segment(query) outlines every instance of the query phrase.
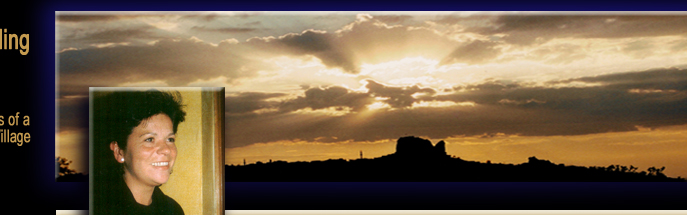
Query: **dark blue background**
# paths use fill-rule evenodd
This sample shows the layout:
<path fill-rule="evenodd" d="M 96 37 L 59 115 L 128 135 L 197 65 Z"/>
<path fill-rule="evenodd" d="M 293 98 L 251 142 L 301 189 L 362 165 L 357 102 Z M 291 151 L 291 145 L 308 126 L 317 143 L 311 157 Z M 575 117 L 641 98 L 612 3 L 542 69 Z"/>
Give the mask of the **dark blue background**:
<path fill-rule="evenodd" d="M 566 183 L 550 182 L 546 183 L 528 182 L 497 183 L 493 182 L 456 183 L 444 182 L 437 183 L 427 182 L 367 182 L 363 183 L 325 182 L 312 183 L 302 182 L 296 183 L 292 182 L 274 183 L 244 182 L 242 183 L 226 183 L 226 208 L 233 209 L 303 209 L 326 210 L 349 210 L 353 209 L 368 210 L 526 210 L 680 210 L 686 210 L 686 183 Z"/>
<path fill-rule="evenodd" d="M 23 211 L 36 210 L 88 210 L 88 183 L 65 182 L 59 183 L 54 181 L 55 69 L 54 37 L 55 33 L 54 16 L 55 11 L 115 11 L 180 10 L 303 11 L 313 10 L 328 11 L 374 11 L 378 10 L 397 11 L 414 10 L 429 11 L 436 10 L 501 11 L 534 10 L 557 11 L 669 11 L 687 10 L 686 4 L 671 0 L 647 1 L 491 1 L 449 2 L 432 0 L 411 2 L 389 1 L 250 1 L 246 2 L 226 1 L 219 2 L 205 1 L 125 1 L 21 1 L 6 5 L 0 13 L 0 28 L 7 28 L 9 33 L 30 34 L 30 54 L 24 57 L 15 50 L 0 50 L 0 114 L 5 116 L 19 112 L 23 115 L 31 115 L 31 127 L 8 128 L 16 132 L 31 132 L 32 141 L 21 147 L 10 144 L 0 144 L 3 166 L 2 176 L 5 200 L 1 203 L 7 210 L 18 209 Z M 687 183 L 342 183 L 226 183 L 226 210 L 266 209 L 438 209 L 651 209 L 687 209 Z"/>

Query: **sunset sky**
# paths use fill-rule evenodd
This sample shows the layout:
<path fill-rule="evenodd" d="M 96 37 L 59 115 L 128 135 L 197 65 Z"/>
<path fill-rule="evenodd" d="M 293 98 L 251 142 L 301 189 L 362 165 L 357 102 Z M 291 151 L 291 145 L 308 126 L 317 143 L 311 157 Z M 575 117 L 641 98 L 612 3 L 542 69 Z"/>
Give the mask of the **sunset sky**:
<path fill-rule="evenodd" d="M 467 160 L 521 164 L 532 156 L 558 163 L 584 166 L 633 165 L 643 169 L 665 166 L 667 176 L 687 176 L 687 14 L 671 13 L 567 12 L 244 12 L 57 12 L 56 17 L 56 55 L 59 90 L 59 129 L 56 133 L 56 155 L 73 159 L 78 171 L 87 171 L 87 157 L 79 156 L 87 149 L 88 113 L 88 87 L 121 86 L 189 86 L 226 87 L 226 164 L 238 164 L 272 160 L 299 161 L 358 158 L 361 150 L 368 159 L 394 153 L 396 138 L 412 135 L 430 139 L 434 143 L 444 139 L 448 154 Z"/>

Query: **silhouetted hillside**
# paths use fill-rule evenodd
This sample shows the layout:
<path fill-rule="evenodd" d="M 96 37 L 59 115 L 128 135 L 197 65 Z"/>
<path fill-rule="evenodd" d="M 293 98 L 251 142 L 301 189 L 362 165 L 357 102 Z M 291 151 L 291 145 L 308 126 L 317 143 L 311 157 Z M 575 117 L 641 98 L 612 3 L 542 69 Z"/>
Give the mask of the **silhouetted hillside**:
<path fill-rule="evenodd" d="M 88 182 L 89 180 L 89 176 L 85 174 L 77 173 L 79 174 L 73 174 L 60 176 L 56 178 L 56 181 L 59 182 Z"/>
<path fill-rule="evenodd" d="M 252 164 L 237 166 L 225 166 L 225 176 L 227 181 L 235 182 L 262 181 L 284 182 L 288 181 L 313 182 L 422 182 L 545 182 L 613 182 L 666 181 L 685 182 L 683 178 L 672 178 L 665 176 L 662 172 L 665 168 L 650 168 L 646 171 L 637 172 L 637 168 L 633 166 L 612 165 L 608 167 L 591 167 L 569 166 L 562 164 L 555 164 L 547 160 L 541 160 L 531 156 L 527 162 L 520 164 L 496 164 L 467 161 L 457 158 L 453 158 L 446 154 L 445 143 L 441 141 L 433 146 L 429 140 L 413 137 L 403 137 L 398 139 L 395 153 L 372 159 L 343 160 L 345 159 L 305 162 L 290 162 L 280 161 L 265 163 L 259 162 Z"/>

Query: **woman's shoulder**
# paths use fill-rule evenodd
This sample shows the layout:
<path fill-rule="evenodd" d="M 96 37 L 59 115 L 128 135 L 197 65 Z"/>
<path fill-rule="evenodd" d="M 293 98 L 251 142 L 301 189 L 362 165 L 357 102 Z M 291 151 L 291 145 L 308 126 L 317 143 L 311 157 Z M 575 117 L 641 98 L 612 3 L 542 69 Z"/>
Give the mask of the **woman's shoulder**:
<path fill-rule="evenodd" d="M 156 204 L 156 208 L 158 208 L 160 212 L 163 212 L 163 214 L 175 214 L 173 215 L 179 214 L 183 215 L 185 213 L 184 212 L 181 206 L 172 198 L 166 195 L 157 187 L 156 187 L 154 192 L 153 195 L 153 204 Z"/>

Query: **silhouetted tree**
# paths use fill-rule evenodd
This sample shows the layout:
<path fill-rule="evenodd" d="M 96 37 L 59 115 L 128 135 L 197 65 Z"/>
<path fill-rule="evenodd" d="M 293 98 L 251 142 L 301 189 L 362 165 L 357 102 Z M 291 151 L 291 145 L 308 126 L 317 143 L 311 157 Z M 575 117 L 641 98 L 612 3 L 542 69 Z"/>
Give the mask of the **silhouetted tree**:
<path fill-rule="evenodd" d="M 648 168 L 649 175 L 664 177 L 666 177 L 665 174 L 661 173 L 665 170 L 665 167 L 660 168 L 660 169 L 655 167 L 652 167 Z"/>
<path fill-rule="evenodd" d="M 55 160 L 56 164 L 59 168 L 59 171 L 58 176 L 56 179 L 57 182 L 88 182 L 88 175 L 83 174 L 78 172 L 74 170 L 69 167 L 72 162 L 74 161 L 69 160 L 66 158 L 61 157 L 57 157 Z"/>
<path fill-rule="evenodd" d="M 59 155 L 56 159 L 56 163 L 58 163 L 59 167 L 59 176 L 71 175 L 72 174 L 77 174 L 77 171 L 70 168 L 69 169 L 69 165 L 74 161 L 68 160 L 67 158 L 59 157 Z"/>

